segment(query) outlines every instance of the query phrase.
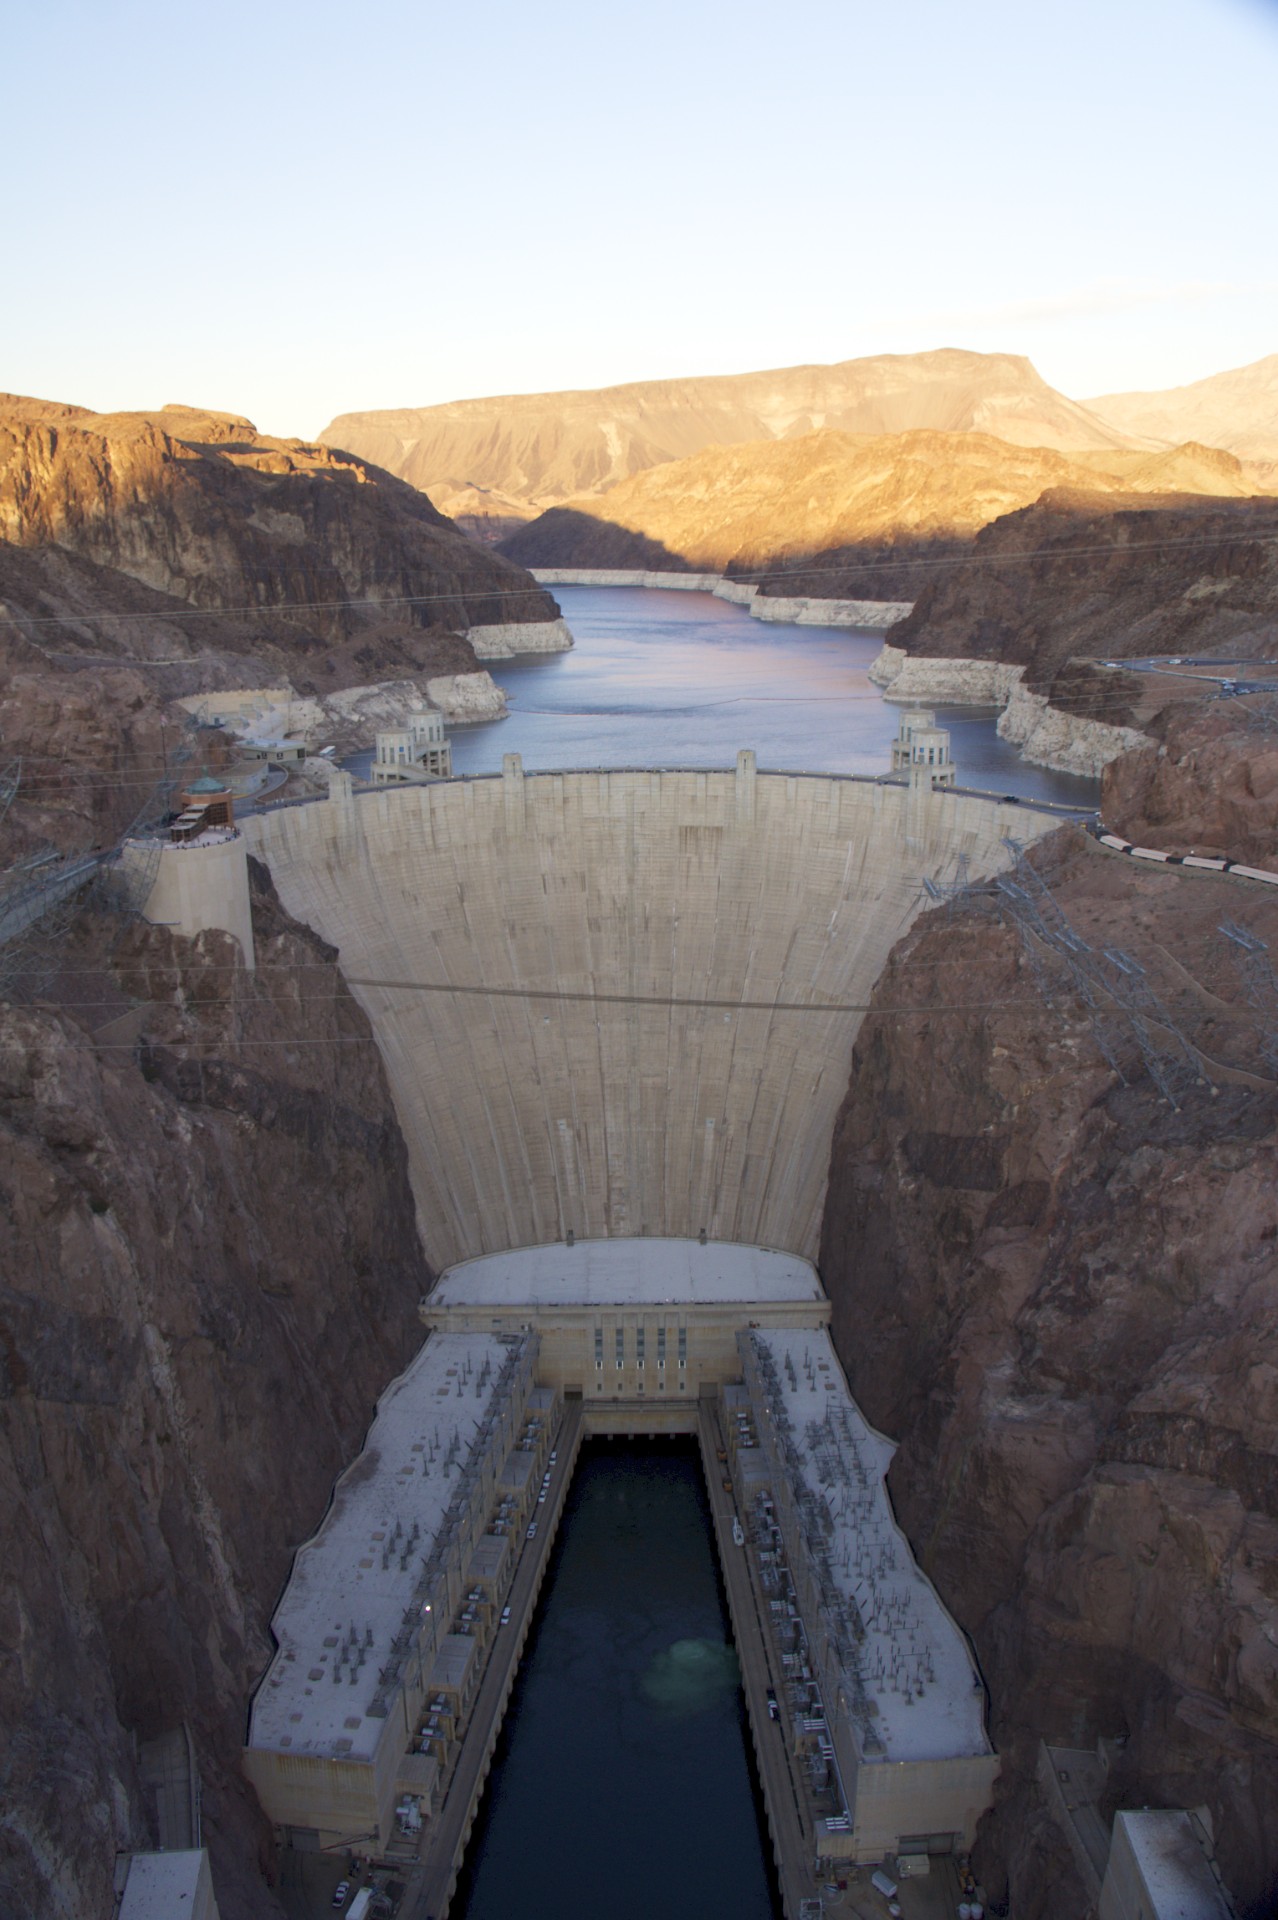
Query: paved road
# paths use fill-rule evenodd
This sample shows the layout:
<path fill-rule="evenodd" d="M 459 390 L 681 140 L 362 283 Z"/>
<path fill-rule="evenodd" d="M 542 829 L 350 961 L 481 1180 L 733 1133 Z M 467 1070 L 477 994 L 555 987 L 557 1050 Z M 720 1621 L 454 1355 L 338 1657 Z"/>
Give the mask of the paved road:
<path fill-rule="evenodd" d="M 510 1627 L 498 1629 L 489 1661 L 474 1701 L 462 1747 L 442 1806 L 430 1823 L 420 1861 L 409 1873 L 401 1913 L 405 1920 L 444 1920 L 515 1675 L 569 1484 L 581 1437 L 582 1402 L 570 1401 L 552 1447 L 558 1455 L 546 1506 L 532 1508 L 538 1519 L 538 1538 L 525 1546 L 507 1598 L 512 1618 Z"/>
<path fill-rule="evenodd" d="M 745 1689 L 786 1920 L 799 1920 L 801 1901 L 817 1896 L 813 1841 L 802 1815 L 790 1762 L 784 1721 L 771 1721 L 767 1709 L 767 1688 L 771 1686 L 780 1702 L 786 1699 L 783 1676 L 774 1670 L 772 1650 L 760 1616 L 757 1590 L 747 1562 L 747 1550 L 734 1545 L 731 1531 L 736 1499 L 722 1486 L 726 1470 L 716 1455 L 724 1445 L 716 1409 L 704 1402 L 699 1406 L 699 1432 L 720 1557 Z"/>

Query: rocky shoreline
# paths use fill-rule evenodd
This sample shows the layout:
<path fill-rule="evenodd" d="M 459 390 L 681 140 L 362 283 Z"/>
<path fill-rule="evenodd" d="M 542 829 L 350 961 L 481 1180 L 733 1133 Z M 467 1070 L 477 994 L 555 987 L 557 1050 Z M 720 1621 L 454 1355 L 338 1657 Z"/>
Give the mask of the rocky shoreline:
<path fill-rule="evenodd" d="M 510 659 L 519 655 L 562 652 L 570 650 L 575 642 L 565 620 L 558 618 L 553 620 L 518 623 L 510 622 L 473 626 L 467 629 L 464 636 L 479 660 Z"/>
<path fill-rule="evenodd" d="M 1136 728 L 1114 725 L 1065 712 L 1024 685 L 1026 667 L 992 660 L 918 656 L 886 643 L 869 670 L 869 678 L 883 689 L 885 700 L 901 704 L 964 705 L 1001 708 L 997 734 L 1015 745 L 1027 761 L 1062 772 L 1097 778 L 1121 753 L 1150 744 L 1148 737 Z"/>
<path fill-rule="evenodd" d="M 911 609 L 911 602 L 768 596 L 756 585 L 735 580 L 716 573 L 629 569 L 531 568 L 532 577 L 543 586 L 632 587 L 705 593 L 745 608 L 752 618 L 771 623 L 844 627 L 860 629 L 886 629 L 907 616 Z"/>

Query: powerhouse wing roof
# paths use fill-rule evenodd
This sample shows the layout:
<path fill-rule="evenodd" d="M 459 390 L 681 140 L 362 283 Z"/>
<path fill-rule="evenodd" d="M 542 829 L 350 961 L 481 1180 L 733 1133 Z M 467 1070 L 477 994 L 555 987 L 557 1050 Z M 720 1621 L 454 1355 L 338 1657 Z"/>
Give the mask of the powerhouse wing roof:
<path fill-rule="evenodd" d="M 433 1306 L 636 1306 L 666 1304 L 687 1305 L 822 1300 L 824 1295 L 814 1267 L 800 1257 L 752 1246 L 674 1238 L 633 1237 L 578 1241 L 573 1247 L 557 1243 L 475 1258 L 446 1270 L 430 1298 Z"/>
<path fill-rule="evenodd" d="M 887 1761 L 925 1761 L 991 1752 L 984 1724 L 984 1695 L 968 1644 L 915 1559 L 895 1519 L 884 1477 L 896 1447 L 867 1423 L 851 1394 L 827 1332 L 817 1329 L 751 1331 L 754 1349 L 769 1359 L 775 1388 L 762 1412 L 776 1437 L 771 1450 L 783 1456 L 807 1533 L 814 1527 L 830 1581 L 863 1629 L 853 1683 Z"/>
<path fill-rule="evenodd" d="M 317 1534 L 298 1550 L 290 1578 L 271 1625 L 279 1649 L 252 1703 L 250 1747 L 367 1759 L 373 1754 L 383 1723 L 367 1713 L 424 1560 L 438 1534 L 485 1414 L 498 1389 L 511 1346 L 493 1335 L 434 1332 L 411 1364 L 384 1392 L 363 1450 L 335 1485 L 332 1504 Z"/>

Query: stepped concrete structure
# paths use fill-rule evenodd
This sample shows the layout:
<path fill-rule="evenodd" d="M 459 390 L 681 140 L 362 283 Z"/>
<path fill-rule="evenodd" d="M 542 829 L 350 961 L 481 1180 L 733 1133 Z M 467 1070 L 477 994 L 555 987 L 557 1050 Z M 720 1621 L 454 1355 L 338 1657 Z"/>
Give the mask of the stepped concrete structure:
<path fill-rule="evenodd" d="M 378 1037 L 406 1139 L 424 1246 L 437 1269 L 485 1254 L 558 1241 L 651 1235 L 731 1241 L 815 1256 L 834 1118 L 846 1091 L 852 1045 L 886 955 L 927 902 L 923 880 L 951 878 L 963 854 L 973 877 L 1008 866 L 1007 834 L 1024 842 L 1060 823 L 1052 814 L 914 783 L 760 773 L 746 751 L 733 771 L 616 771 L 525 774 L 515 754 L 501 775 L 361 795 L 338 773 L 327 801 L 246 821 L 248 848 L 267 862 L 285 907 L 332 942 Z"/>
<path fill-rule="evenodd" d="M 538 1381 L 569 1397 L 584 1398 L 589 1430 L 696 1432 L 696 1399 L 741 1376 L 735 1340 L 742 1325 L 826 1328 L 831 1310 L 813 1267 L 804 1260 L 754 1247 L 650 1237 L 585 1241 L 483 1257 L 449 1270 L 420 1305 L 425 1325 L 450 1332 L 518 1331 L 535 1323 L 539 1339 Z"/>

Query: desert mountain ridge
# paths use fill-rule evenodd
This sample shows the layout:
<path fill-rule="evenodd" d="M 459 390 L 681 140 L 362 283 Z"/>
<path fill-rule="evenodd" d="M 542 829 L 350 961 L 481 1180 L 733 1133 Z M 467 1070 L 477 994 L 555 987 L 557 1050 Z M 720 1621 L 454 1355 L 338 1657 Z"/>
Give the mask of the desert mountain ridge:
<path fill-rule="evenodd" d="M 474 532 L 488 519 L 513 522 L 576 497 L 602 494 L 643 470 L 698 453 L 708 447 L 798 438 L 823 429 L 873 436 L 919 430 L 986 433 L 1015 446 L 1105 451 L 1145 444 L 1050 387 L 1023 356 L 942 349 L 756 372 L 633 383 L 598 390 L 500 396 L 431 406 L 339 415 L 321 432 L 321 441 L 373 461 L 427 493 L 441 510 L 460 513 Z"/>
<path fill-rule="evenodd" d="M 1074 455 L 1013 445 L 982 432 L 921 430 L 885 435 L 855 435 L 827 429 L 798 438 L 707 448 L 688 458 L 651 468 L 597 496 L 585 495 L 509 534 L 499 550 L 528 567 L 672 567 L 740 573 L 796 564 L 843 551 L 890 549 L 900 562 L 941 542 L 965 542 L 1000 516 L 1027 507 L 1051 488 L 1101 495 L 1202 495 L 1223 498 L 1245 497 L 1256 491 L 1235 455 L 1193 445 L 1156 453 L 1118 449 Z M 891 592 L 876 594 L 872 580 L 862 588 L 867 597 L 911 597 L 918 585 L 897 578 Z"/>
<path fill-rule="evenodd" d="M 1126 433 L 1165 442 L 1192 439 L 1233 452 L 1246 461 L 1278 462 L 1278 353 L 1239 368 L 1231 369 L 1179 387 L 1158 391 L 1107 394 L 1081 403 Z"/>

